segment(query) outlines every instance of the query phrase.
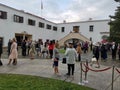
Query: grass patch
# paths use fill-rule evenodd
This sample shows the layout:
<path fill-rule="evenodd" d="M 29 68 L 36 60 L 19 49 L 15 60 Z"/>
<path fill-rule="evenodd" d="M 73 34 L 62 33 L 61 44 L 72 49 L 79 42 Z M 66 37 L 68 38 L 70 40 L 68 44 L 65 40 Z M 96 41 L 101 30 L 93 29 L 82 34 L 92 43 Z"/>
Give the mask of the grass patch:
<path fill-rule="evenodd" d="M 62 49 L 59 49 L 59 53 L 64 54 L 65 52 L 64 48 L 60 48 Z"/>
<path fill-rule="evenodd" d="M 26 75 L 22 75 L 6 74 L 0 74 L 0 90 L 95 90 L 87 87 L 86 87 L 75 84 L 70 83 L 61 81 L 62 80 L 57 80 L 53 79 L 45 78 L 34 76 Z"/>

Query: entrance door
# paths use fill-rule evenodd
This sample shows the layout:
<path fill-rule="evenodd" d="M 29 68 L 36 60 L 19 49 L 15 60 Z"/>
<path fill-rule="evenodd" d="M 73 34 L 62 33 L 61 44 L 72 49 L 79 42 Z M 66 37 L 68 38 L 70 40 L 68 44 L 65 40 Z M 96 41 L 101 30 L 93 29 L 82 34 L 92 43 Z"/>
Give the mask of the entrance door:
<path fill-rule="evenodd" d="M 20 45 L 21 47 L 21 43 L 23 39 L 28 40 L 28 39 L 32 39 L 32 35 L 28 34 L 24 35 L 26 34 L 16 33 L 15 34 L 16 39 L 19 47 Z"/>

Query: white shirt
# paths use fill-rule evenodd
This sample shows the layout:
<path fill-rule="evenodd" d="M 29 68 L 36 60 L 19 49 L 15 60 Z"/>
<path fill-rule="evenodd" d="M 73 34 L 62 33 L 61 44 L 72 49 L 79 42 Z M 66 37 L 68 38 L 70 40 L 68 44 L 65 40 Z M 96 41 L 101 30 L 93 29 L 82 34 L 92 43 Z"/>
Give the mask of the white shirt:
<path fill-rule="evenodd" d="M 68 48 L 65 53 L 65 56 L 67 56 L 67 64 L 75 64 L 75 60 L 77 59 L 77 53 L 75 49 L 73 48 Z"/>

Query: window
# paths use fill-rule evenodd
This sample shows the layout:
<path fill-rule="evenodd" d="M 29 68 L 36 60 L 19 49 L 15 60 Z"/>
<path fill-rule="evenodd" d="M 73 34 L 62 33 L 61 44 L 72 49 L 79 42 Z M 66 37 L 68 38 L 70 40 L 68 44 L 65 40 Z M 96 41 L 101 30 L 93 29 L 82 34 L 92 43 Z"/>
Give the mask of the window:
<path fill-rule="evenodd" d="M 39 27 L 44 28 L 44 23 L 40 22 L 39 23 Z"/>
<path fill-rule="evenodd" d="M 79 26 L 73 26 L 73 31 L 76 33 L 80 32 L 79 31 Z"/>
<path fill-rule="evenodd" d="M 14 22 L 23 23 L 23 17 L 16 15 L 14 15 Z"/>
<path fill-rule="evenodd" d="M 28 20 L 28 25 L 36 26 L 35 25 L 35 20 L 29 19 Z"/>
<path fill-rule="evenodd" d="M 65 32 L 65 27 L 61 27 L 61 32 Z"/>
<path fill-rule="evenodd" d="M 47 23 L 47 27 L 46 25 L 47 29 L 51 29 L 51 25 L 48 25 Z"/>
<path fill-rule="evenodd" d="M 92 37 L 90 37 L 90 41 L 92 41 Z"/>
<path fill-rule="evenodd" d="M 92 25 L 89 26 L 89 31 L 92 32 L 93 32 L 94 26 Z"/>
<path fill-rule="evenodd" d="M 53 30 L 56 31 L 57 31 L 57 27 L 55 26 L 53 26 Z"/>
<path fill-rule="evenodd" d="M 0 18 L 3 19 L 7 19 L 7 12 L 3 11 L 0 11 Z"/>

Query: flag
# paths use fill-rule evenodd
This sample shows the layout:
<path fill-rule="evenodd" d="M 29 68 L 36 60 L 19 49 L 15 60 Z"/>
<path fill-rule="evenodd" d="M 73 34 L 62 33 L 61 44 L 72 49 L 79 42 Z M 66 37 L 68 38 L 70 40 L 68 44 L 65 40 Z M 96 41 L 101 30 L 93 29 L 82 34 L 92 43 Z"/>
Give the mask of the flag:
<path fill-rule="evenodd" d="M 41 1 L 41 11 L 43 8 L 43 4 L 42 0 Z"/>

